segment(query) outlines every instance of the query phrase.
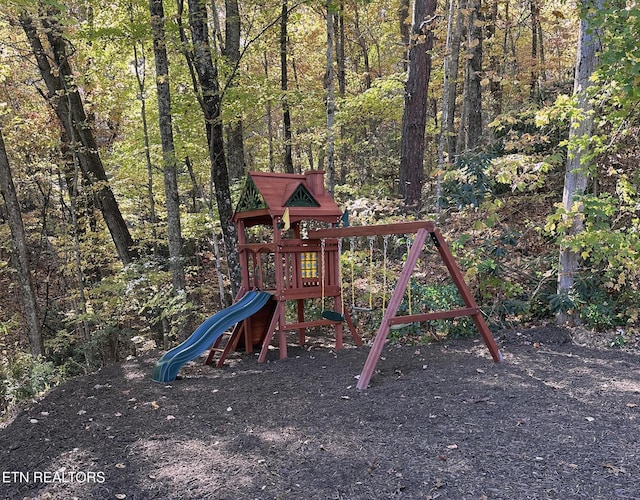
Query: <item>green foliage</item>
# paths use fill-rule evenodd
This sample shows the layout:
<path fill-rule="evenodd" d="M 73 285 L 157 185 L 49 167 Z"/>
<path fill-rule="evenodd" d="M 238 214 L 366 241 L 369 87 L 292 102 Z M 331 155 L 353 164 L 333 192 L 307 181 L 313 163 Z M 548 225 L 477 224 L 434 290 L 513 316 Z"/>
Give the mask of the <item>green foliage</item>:
<path fill-rule="evenodd" d="M 492 191 L 495 182 L 487 174 L 493 155 L 485 153 L 466 153 L 457 157 L 452 170 L 445 173 L 444 180 L 442 184 L 442 206 L 454 206 L 461 208 L 469 206 L 478 207 Z"/>
<path fill-rule="evenodd" d="M 629 123 L 629 119 L 638 116 L 637 103 L 640 99 L 640 87 L 638 83 L 640 76 L 640 47 L 637 42 L 637 35 L 640 31 L 640 7 L 634 2 L 627 4 L 625 8 L 620 8 L 620 4 L 612 1 L 603 3 L 603 8 L 590 13 L 595 23 L 599 28 L 603 46 L 603 50 L 600 56 L 600 66 L 595 77 L 598 102 L 604 106 L 605 113 L 599 118 L 608 120 L 619 133 L 627 134 L 633 131 L 624 125 Z"/>
<path fill-rule="evenodd" d="M 556 311 L 562 306 L 577 310 L 584 321 L 591 327 L 608 329 L 637 321 L 640 314 L 638 303 L 640 296 L 640 218 L 637 213 L 638 199 L 637 186 L 623 174 L 618 180 L 616 196 L 607 192 L 599 195 L 588 194 L 578 198 L 573 212 L 568 213 L 560 206 L 554 214 L 548 216 L 546 230 L 557 238 L 557 242 L 579 255 L 583 262 L 583 270 L 571 293 L 571 304 L 554 296 L 552 306 Z M 577 216 L 584 229 L 576 235 L 569 235 L 567 230 Z"/>
<path fill-rule="evenodd" d="M 42 359 L 34 360 L 29 354 L 17 350 L 9 354 L 5 349 L 0 356 L 0 378 L 2 382 L 0 389 L 0 412 L 4 412 L 8 408 L 22 401 L 35 397 L 57 384 L 60 378 L 58 371 L 52 362 Z"/>
<path fill-rule="evenodd" d="M 506 185 L 513 191 L 533 191 L 538 189 L 545 185 L 547 178 L 546 174 L 553 166 L 546 160 L 539 161 L 534 157 L 522 154 L 511 154 L 496 158 L 491 162 L 491 166 L 487 169 L 487 175 L 495 179 L 496 183 Z"/>
<path fill-rule="evenodd" d="M 398 310 L 398 315 L 405 315 L 410 313 L 429 312 L 447 310 L 464 307 L 464 304 L 454 284 L 423 284 L 413 279 L 410 284 L 411 290 L 406 292 L 404 300 Z M 431 321 L 426 323 L 409 325 L 399 330 L 392 330 L 391 338 L 422 336 L 421 342 L 428 341 L 434 338 L 438 340 L 448 337 L 461 338 L 472 336 L 478 333 L 470 317 L 461 317 L 452 319 Z M 425 337 L 425 333 L 431 333 L 431 338 Z M 409 308 L 409 298 L 411 298 L 411 308 Z"/>

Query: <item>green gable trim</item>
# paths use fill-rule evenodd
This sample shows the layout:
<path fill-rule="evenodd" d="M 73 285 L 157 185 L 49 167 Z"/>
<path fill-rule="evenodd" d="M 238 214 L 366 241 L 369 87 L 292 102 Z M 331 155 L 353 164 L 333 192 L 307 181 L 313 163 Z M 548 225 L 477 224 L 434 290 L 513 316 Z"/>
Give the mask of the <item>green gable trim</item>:
<path fill-rule="evenodd" d="M 300 184 L 289 198 L 284 205 L 286 207 L 320 207 L 320 205 L 315 199 L 304 185 Z"/>
<path fill-rule="evenodd" d="M 255 210 L 268 208 L 264 199 L 257 188 L 251 177 L 247 177 L 245 183 L 242 194 L 237 206 L 236 212 L 240 213 Z"/>

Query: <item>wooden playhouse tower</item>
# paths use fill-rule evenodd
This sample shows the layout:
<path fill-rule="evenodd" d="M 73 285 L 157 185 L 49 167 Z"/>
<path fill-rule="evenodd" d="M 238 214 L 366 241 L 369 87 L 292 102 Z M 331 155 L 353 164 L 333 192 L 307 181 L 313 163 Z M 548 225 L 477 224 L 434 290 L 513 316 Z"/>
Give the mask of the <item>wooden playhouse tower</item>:
<path fill-rule="evenodd" d="M 242 344 L 249 353 L 255 347 L 262 345 L 259 361 L 264 361 L 274 333 L 278 331 L 278 341 L 281 359 L 287 357 L 286 332 L 298 331 L 300 344 L 304 343 L 306 328 L 321 326 L 334 326 L 337 350 L 342 347 L 343 321 L 345 321 L 357 345 L 361 345 L 361 341 L 348 314 L 342 306 L 339 256 L 337 242 L 305 237 L 309 230 L 336 227 L 343 214 L 324 186 L 324 171 L 314 170 L 301 175 L 272 173 L 252 171 L 248 173 L 233 219 L 237 227 L 239 257 L 241 268 L 241 286 L 236 301 L 250 290 L 257 289 L 270 292 L 273 297 L 260 312 L 238 323 L 218 363 L 222 364 L 228 353 Z M 305 317 L 305 300 L 319 298 L 333 309 L 340 312 L 333 320 L 320 316 L 312 318 Z M 211 363 L 214 355 L 213 349 L 206 362 Z M 287 302 L 293 302 L 293 307 L 287 307 Z"/>

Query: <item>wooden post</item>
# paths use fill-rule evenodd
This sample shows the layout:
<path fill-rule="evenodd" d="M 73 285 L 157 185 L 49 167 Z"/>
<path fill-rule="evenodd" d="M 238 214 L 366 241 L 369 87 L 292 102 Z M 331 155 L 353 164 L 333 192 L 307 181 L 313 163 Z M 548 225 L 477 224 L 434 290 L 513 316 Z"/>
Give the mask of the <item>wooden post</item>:
<path fill-rule="evenodd" d="M 427 229 L 421 228 L 417 232 L 408 256 L 397 282 L 395 291 L 390 299 L 389 303 L 375 337 L 373 345 L 370 351 L 356 386 L 359 390 L 366 389 L 372 376 L 388 335 L 390 328 L 389 320 L 395 316 L 400 305 L 417 261 L 428 234 Z"/>
<path fill-rule="evenodd" d="M 456 286 L 467 308 L 472 308 L 478 311 L 471 315 L 477 328 L 479 331 L 485 344 L 491 353 L 494 362 L 503 362 L 503 357 L 476 303 L 474 298 L 464 280 L 464 278 L 439 230 L 435 227 L 431 234 L 432 239 Z"/>

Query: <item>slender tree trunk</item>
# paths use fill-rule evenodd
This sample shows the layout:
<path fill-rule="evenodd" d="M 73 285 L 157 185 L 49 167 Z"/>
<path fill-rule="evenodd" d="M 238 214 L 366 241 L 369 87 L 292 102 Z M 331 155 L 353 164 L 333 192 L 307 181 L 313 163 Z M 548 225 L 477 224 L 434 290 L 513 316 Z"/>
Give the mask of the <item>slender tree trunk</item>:
<path fill-rule="evenodd" d="M 408 206 L 420 207 L 421 201 L 421 194 L 424 177 L 424 150 L 428 89 L 431 67 L 431 56 L 430 52 L 433 46 L 433 33 L 430 28 L 436 8 L 436 0 L 415 0 L 413 14 L 412 29 L 413 35 L 409 50 L 409 65 L 407 81 L 405 88 L 405 99 L 402 126 L 402 134 L 399 194 L 404 197 Z"/>
<path fill-rule="evenodd" d="M 168 241 L 172 282 L 175 295 L 186 295 L 186 286 L 183 257 L 179 196 L 177 178 L 177 170 L 178 164 L 175 149 L 172 122 L 169 77 L 169 63 L 167 55 L 164 22 L 164 12 L 162 0 L 150 0 L 151 25 L 153 34 L 156 71 L 156 81 L 160 132 L 163 156 L 163 171 L 166 202 Z M 181 321 L 178 323 L 180 339 L 186 337 L 185 322 Z"/>
<path fill-rule="evenodd" d="M 292 136 L 290 111 L 287 94 L 288 86 L 288 74 L 287 61 L 288 39 L 287 31 L 288 27 L 288 7 L 287 0 L 282 0 L 282 7 L 280 37 L 281 80 L 283 120 L 284 150 L 284 162 L 285 172 L 290 173 L 294 173 L 294 169 L 292 155 Z"/>
<path fill-rule="evenodd" d="M 371 88 L 371 71 L 369 57 L 369 48 L 365 36 L 360 27 L 359 12 L 358 2 L 354 2 L 354 29 L 357 43 L 361 49 L 363 61 L 363 74 L 364 90 Z"/>
<path fill-rule="evenodd" d="M 141 104 L 140 116 L 142 121 L 142 126 L 145 149 L 145 162 L 147 173 L 147 194 L 149 206 L 149 221 L 153 243 L 153 251 L 157 256 L 158 250 L 158 245 L 157 224 L 158 220 L 155 203 L 154 190 L 154 176 L 150 150 L 150 143 L 146 104 L 146 63 L 144 57 L 140 58 L 138 54 L 138 50 L 136 45 L 134 45 L 134 59 L 136 79 L 138 84 L 138 98 Z"/>
<path fill-rule="evenodd" d="M 336 40 L 336 58 L 337 70 L 338 92 L 340 100 L 343 103 L 346 93 L 346 71 L 345 48 L 344 4 L 344 0 L 340 0 L 339 12 L 336 18 L 336 30 L 338 34 Z M 347 149 L 344 141 L 345 133 L 345 128 L 341 124 L 340 129 L 340 150 L 339 154 L 340 162 L 340 171 L 339 180 L 340 184 L 345 184 L 347 175 Z"/>
<path fill-rule="evenodd" d="M 435 212 L 440 213 L 440 200 L 442 196 L 442 174 L 445 170 L 445 163 L 451 160 L 447 153 L 451 153 L 447 150 L 447 135 L 448 133 L 447 126 L 449 122 L 449 114 L 453 111 L 450 109 L 451 103 L 449 93 L 456 90 L 454 85 L 453 89 L 450 84 L 451 75 L 450 71 L 452 55 L 451 44 L 452 46 L 454 17 L 456 11 L 455 6 L 455 0 L 450 0 L 447 21 L 447 28 L 445 44 L 444 64 L 443 73 L 443 92 L 442 103 L 441 126 L 438 147 L 438 171 L 436 181 L 436 189 Z"/>
<path fill-rule="evenodd" d="M 569 238 L 583 231 L 582 214 L 583 207 L 579 199 L 586 191 L 589 178 L 588 167 L 585 163 L 588 146 L 583 145 L 592 134 L 594 123 L 593 105 L 588 96 L 588 89 L 590 85 L 590 79 L 599 64 L 599 54 L 601 46 L 598 28 L 590 25 L 590 17 L 587 13 L 588 7 L 602 8 L 601 0 L 590 1 L 586 0 L 582 4 L 584 16 L 581 21 L 574 81 L 574 95 L 578 100 L 578 107 L 581 117 L 571 119 L 569 135 L 570 148 L 568 152 L 563 193 L 563 207 L 568 216 L 573 218 L 566 235 Z M 579 254 L 573 251 L 566 245 L 561 245 L 559 254 L 558 295 L 569 295 L 582 264 Z M 574 323 L 578 320 L 572 312 L 560 311 L 556 317 L 557 324 Z"/>
<path fill-rule="evenodd" d="M 90 339 L 90 328 L 87 311 L 87 304 L 85 280 L 85 274 L 83 270 L 81 244 L 81 231 L 78 219 L 78 214 L 82 211 L 78 208 L 79 194 L 79 184 L 80 178 L 78 163 L 74 156 L 73 173 L 69 189 L 70 193 L 70 201 L 71 207 L 70 211 L 73 237 L 73 267 L 75 271 L 75 277 L 77 289 L 78 302 L 75 304 L 77 317 L 82 318 L 78 325 L 81 330 L 82 337 L 85 342 Z M 88 367 L 92 364 L 89 358 L 89 352 L 85 350 L 85 358 Z"/>
<path fill-rule="evenodd" d="M 232 219 L 233 215 L 233 209 L 231 200 L 230 185 L 224 147 L 224 130 L 221 115 L 221 99 L 217 68 L 213 62 L 209 38 L 207 22 L 207 13 L 200 0 L 189 0 L 189 22 L 193 46 L 194 60 L 201 92 L 203 110 L 212 171 L 212 177 L 215 190 L 215 197 L 223 233 L 233 297 L 240 288 L 240 271 L 237 250 L 237 231 Z"/>
<path fill-rule="evenodd" d="M 446 122 L 446 150 L 449 156 L 449 161 L 453 161 L 453 157 L 458 151 L 456 148 L 456 140 L 457 136 L 455 126 L 455 119 L 457 108 L 456 104 L 457 100 L 460 51 L 463 29 L 464 31 L 465 17 L 464 13 L 466 0 L 450 0 L 458 2 L 457 13 L 455 16 L 455 25 L 450 46 L 450 56 L 447 97 L 448 101 L 448 110 Z"/>
<path fill-rule="evenodd" d="M 269 98 L 266 103 L 265 119 L 266 123 L 268 139 L 269 167 L 270 172 L 275 172 L 274 146 L 274 132 L 272 112 L 272 104 Z M 264 51 L 263 64 L 265 79 L 267 82 L 269 79 L 269 64 L 267 51 Z"/>
<path fill-rule="evenodd" d="M 465 130 L 466 134 L 465 149 L 470 150 L 475 149 L 481 142 L 483 129 L 482 110 L 482 94 L 481 83 L 483 56 L 483 42 L 481 4 L 481 0 L 470 0 L 469 5 L 470 10 L 468 23 L 467 40 L 467 46 L 466 83 L 465 87 L 467 91 L 465 109 L 466 125 Z"/>
<path fill-rule="evenodd" d="M 499 56 L 498 45 L 496 38 L 496 25 L 498 21 L 498 10 L 499 0 L 492 0 L 489 12 L 489 18 L 486 24 L 485 40 L 489 46 L 485 51 L 489 53 L 489 61 L 488 66 L 491 70 L 485 74 L 489 80 L 489 90 L 491 97 L 491 115 L 488 120 L 490 122 L 502 113 L 502 102 L 503 98 L 502 85 L 502 64 Z M 507 9 L 507 5 L 505 5 L 505 10 Z"/>
<path fill-rule="evenodd" d="M 19 204 L 1 129 L 0 130 L 0 191 L 4 199 L 9 223 L 12 236 L 12 240 L 18 263 L 17 270 L 20 282 L 21 298 L 26 327 L 32 356 L 34 359 L 44 354 L 44 344 L 40 324 L 38 307 L 32 278 L 27 241 Z"/>
<path fill-rule="evenodd" d="M 326 73 L 325 78 L 327 90 L 326 106 L 327 120 L 327 188 L 330 194 L 333 195 L 335 182 L 335 137 L 334 133 L 335 113 L 335 76 L 333 60 L 333 53 L 335 44 L 334 23 L 334 15 L 331 0 L 327 0 L 326 7 L 326 12 L 327 16 L 326 20 L 327 36 L 326 59 Z"/>
<path fill-rule="evenodd" d="M 78 88 L 74 83 L 73 74 L 68 58 L 66 44 L 60 26 L 55 17 L 56 13 L 43 17 L 43 27 L 54 57 L 47 54 L 32 19 L 25 11 L 20 16 L 20 23 L 26 35 L 49 93 L 48 97 L 71 141 L 73 153 L 78 159 L 83 176 L 94 190 L 97 202 L 115 245 L 119 258 L 124 265 L 129 264 L 137 255 L 134 247 L 134 243 L 111 188 L 100 157 L 94 134 L 90 127 Z M 53 59 L 55 67 L 50 64 Z"/>
<path fill-rule="evenodd" d="M 409 14 L 410 10 L 410 0 L 400 0 L 398 10 L 399 29 L 402 47 L 404 48 L 404 57 L 402 59 L 403 70 L 406 71 L 408 70 L 407 60 L 406 55 L 408 54 L 410 41 L 411 27 L 411 19 Z"/>
<path fill-rule="evenodd" d="M 540 17 L 540 7 L 537 0 L 530 0 L 531 26 L 532 33 L 531 42 L 531 61 L 530 84 L 530 97 L 533 101 L 540 99 L 539 76 L 539 50 L 538 46 L 540 39 L 541 25 L 539 15 Z"/>
<path fill-rule="evenodd" d="M 237 0 L 225 0 L 225 8 L 226 12 L 225 23 L 225 44 L 223 54 L 231 65 L 238 67 L 240 60 L 240 47 L 241 25 L 239 9 Z M 242 117 L 239 116 L 227 125 L 228 149 L 228 170 L 230 178 L 236 180 L 242 178 L 246 167 L 245 160 L 243 133 L 243 124 Z M 232 81 L 229 85 L 234 85 Z"/>

